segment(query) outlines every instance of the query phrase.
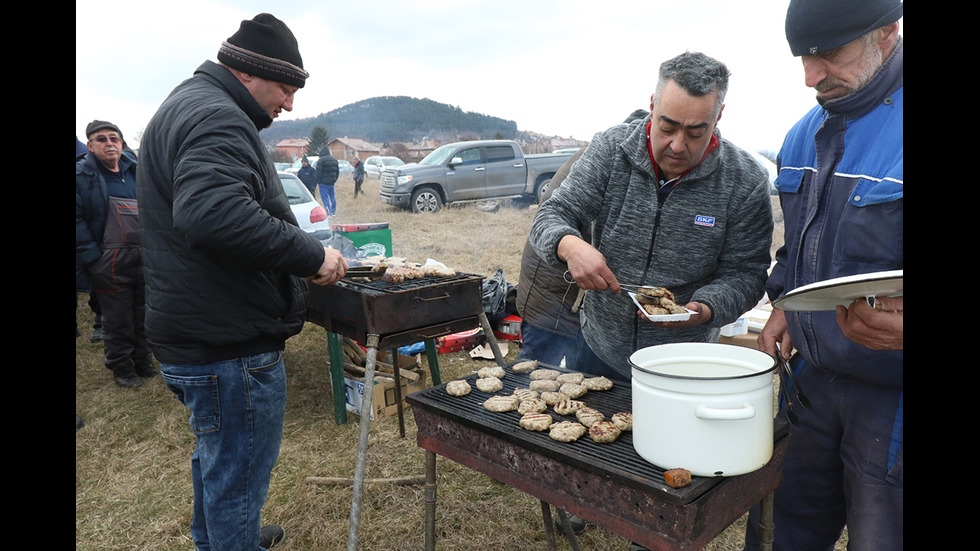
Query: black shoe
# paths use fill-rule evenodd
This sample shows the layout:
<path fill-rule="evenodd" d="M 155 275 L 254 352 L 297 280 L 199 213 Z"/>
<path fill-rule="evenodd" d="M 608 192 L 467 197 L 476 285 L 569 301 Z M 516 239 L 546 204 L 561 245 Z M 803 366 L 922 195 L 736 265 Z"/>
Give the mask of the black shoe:
<path fill-rule="evenodd" d="M 76 415 L 76 432 L 81 428 L 84 426 L 84 422 L 82 418 L 80 416 Z"/>
<path fill-rule="evenodd" d="M 134 363 L 134 369 L 137 376 L 144 378 L 151 378 L 157 375 L 158 373 L 151 358 L 147 357 Z"/>
<path fill-rule="evenodd" d="M 134 371 L 127 374 L 119 373 L 114 373 L 113 377 L 118 386 L 131 388 L 136 388 L 143 385 L 143 379 L 136 375 Z"/>
<path fill-rule="evenodd" d="M 264 549 L 270 549 L 282 542 L 285 538 L 285 533 L 283 527 L 276 525 L 269 525 L 261 527 L 260 538 L 260 546 Z"/>
<path fill-rule="evenodd" d="M 104 335 L 103 328 L 100 326 L 94 329 L 92 334 L 90 337 L 90 342 L 94 343 L 98 342 L 103 341 Z"/>
<path fill-rule="evenodd" d="M 573 533 L 576 535 L 582 534 L 590 524 L 582 518 L 575 515 L 569 514 L 566 513 L 566 517 Z M 559 531 L 563 531 L 559 517 L 554 520 Z"/>
<path fill-rule="evenodd" d="M 641 545 L 634 542 L 629 545 L 628 551 L 650 551 L 649 549 Z"/>

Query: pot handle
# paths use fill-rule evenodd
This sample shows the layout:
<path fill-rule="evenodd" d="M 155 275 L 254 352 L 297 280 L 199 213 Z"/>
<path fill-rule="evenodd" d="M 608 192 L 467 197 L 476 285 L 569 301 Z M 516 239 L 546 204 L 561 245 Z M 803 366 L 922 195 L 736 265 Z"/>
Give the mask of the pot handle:
<path fill-rule="evenodd" d="M 700 405 L 694 410 L 697 418 L 709 420 L 735 420 L 750 419 L 755 416 L 755 410 L 752 404 L 745 403 L 742 407 L 734 409 L 726 409 L 712 408 L 704 405 Z"/>

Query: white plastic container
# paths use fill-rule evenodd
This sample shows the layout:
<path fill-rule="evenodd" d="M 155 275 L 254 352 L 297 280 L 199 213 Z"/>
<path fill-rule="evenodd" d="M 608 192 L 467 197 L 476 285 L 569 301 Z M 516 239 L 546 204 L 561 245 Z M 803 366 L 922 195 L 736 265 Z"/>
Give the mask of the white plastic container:
<path fill-rule="evenodd" d="M 664 469 L 683 468 L 698 476 L 733 476 L 758 470 L 771 459 L 773 447 L 773 376 L 776 363 L 772 356 L 747 347 L 713 343 L 676 343 L 640 349 L 629 357 L 632 369 L 633 435 L 634 448 L 642 458 Z"/>

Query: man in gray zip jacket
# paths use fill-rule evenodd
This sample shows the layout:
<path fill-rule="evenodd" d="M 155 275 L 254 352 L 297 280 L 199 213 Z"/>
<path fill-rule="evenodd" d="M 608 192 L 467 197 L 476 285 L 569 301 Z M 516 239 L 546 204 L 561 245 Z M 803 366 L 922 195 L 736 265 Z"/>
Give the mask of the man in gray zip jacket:
<path fill-rule="evenodd" d="M 562 186 L 540 207 L 531 227 L 530 240 L 538 255 L 551 264 L 565 263 L 578 286 L 588 290 L 581 316 L 582 331 L 574 370 L 626 380 L 630 379 L 629 354 L 643 347 L 674 342 L 712 342 L 718 339 L 720 327 L 734 321 L 762 298 L 770 257 L 773 220 L 766 172 L 749 154 L 721 137 L 716 127 L 723 108 L 729 73 L 725 65 L 701 53 L 688 52 L 662 63 L 649 117 L 597 133 L 580 160 L 576 162 Z M 661 286 L 675 293 L 678 303 L 695 312 L 687 321 L 653 323 L 640 316 L 630 297 L 621 291 L 620 284 Z M 595 221 L 595 231 L 591 243 L 584 241 L 577 229 Z"/>

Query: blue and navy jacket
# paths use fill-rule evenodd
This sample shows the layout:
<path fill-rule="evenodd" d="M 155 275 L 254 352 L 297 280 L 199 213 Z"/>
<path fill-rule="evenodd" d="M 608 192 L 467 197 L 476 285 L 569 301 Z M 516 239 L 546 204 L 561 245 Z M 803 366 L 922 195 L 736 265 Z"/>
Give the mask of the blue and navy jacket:
<path fill-rule="evenodd" d="M 893 52 L 873 78 L 859 92 L 816 106 L 789 131 L 779 155 L 779 173 L 776 182 L 785 219 L 785 245 L 776 252 L 777 263 L 767 282 L 767 292 L 772 299 L 801 286 L 833 278 L 873 272 L 903 269 L 903 104 L 903 44 L 901 39 Z M 788 329 L 794 346 L 809 361 L 822 368 L 879 384 L 896 387 L 903 387 L 903 351 L 872 351 L 845 338 L 837 325 L 834 311 L 812 312 L 787 312 Z"/>

